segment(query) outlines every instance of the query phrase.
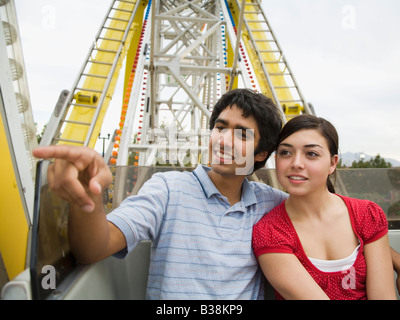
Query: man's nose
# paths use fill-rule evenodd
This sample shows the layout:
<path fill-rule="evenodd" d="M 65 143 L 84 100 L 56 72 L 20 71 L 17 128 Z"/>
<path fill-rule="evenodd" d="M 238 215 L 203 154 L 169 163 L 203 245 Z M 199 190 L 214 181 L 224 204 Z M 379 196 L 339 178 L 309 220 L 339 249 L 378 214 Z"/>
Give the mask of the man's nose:
<path fill-rule="evenodd" d="M 228 129 L 223 129 L 222 131 L 221 129 L 219 140 L 225 144 L 232 144 L 233 140 L 233 135 L 232 130 Z"/>

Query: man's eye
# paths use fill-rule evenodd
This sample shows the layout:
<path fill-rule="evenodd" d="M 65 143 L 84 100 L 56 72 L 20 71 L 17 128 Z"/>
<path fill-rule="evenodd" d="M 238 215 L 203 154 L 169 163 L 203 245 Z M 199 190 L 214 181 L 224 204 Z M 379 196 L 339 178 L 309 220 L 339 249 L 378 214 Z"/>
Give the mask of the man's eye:
<path fill-rule="evenodd" d="M 225 128 L 221 126 L 215 126 L 214 130 L 215 129 L 218 130 L 220 132 L 224 130 Z"/>
<path fill-rule="evenodd" d="M 234 130 L 235 132 L 235 136 L 240 139 L 245 140 L 247 140 L 249 137 L 246 132 L 247 131 L 239 130 Z"/>
<path fill-rule="evenodd" d="M 236 137 L 240 138 L 240 139 L 248 141 L 254 138 L 254 134 L 252 130 L 235 130 L 235 133 Z"/>

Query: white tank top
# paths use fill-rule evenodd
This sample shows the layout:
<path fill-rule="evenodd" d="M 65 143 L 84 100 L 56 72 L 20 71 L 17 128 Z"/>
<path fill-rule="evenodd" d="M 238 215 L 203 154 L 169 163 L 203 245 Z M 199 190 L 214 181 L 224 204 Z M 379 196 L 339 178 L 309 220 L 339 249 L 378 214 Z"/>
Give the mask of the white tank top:
<path fill-rule="evenodd" d="M 321 260 L 308 257 L 308 258 L 315 267 L 324 272 L 339 272 L 347 269 L 351 267 L 354 263 L 357 257 L 358 252 L 360 247 L 360 245 L 358 245 L 351 255 L 345 258 L 337 260 Z"/>

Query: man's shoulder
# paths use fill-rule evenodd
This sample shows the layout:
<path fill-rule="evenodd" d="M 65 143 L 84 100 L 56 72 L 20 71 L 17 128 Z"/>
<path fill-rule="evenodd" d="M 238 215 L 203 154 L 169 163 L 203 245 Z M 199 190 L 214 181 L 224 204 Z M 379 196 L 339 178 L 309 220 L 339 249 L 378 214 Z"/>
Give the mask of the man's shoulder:
<path fill-rule="evenodd" d="M 261 182 L 249 181 L 251 186 L 253 189 L 255 193 L 256 197 L 262 197 L 279 198 L 286 199 L 288 195 L 284 192 L 278 189 L 272 187 L 266 184 Z"/>
<path fill-rule="evenodd" d="M 183 179 L 193 179 L 193 173 L 190 171 L 185 171 L 172 170 L 168 171 L 158 172 L 153 175 L 153 177 L 158 177 L 164 179 L 168 181 L 173 181 Z"/>
<path fill-rule="evenodd" d="M 192 171 L 182 171 L 172 170 L 170 171 L 158 172 L 153 175 L 151 180 L 155 183 L 159 185 L 163 184 L 168 188 L 173 190 L 190 189 L 195 186 L 196 179 Z"/>

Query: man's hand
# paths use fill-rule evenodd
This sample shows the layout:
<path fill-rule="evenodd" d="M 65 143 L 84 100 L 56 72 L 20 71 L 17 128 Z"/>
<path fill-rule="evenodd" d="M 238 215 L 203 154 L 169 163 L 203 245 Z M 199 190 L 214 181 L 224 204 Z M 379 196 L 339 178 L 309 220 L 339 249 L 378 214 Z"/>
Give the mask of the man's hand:
<path fill-rule="evenodd" d="M 53 146 L 39 147 L 33 150 L 33 155 L 38 158 L 49 159 L 56 159 L 48 168 L 48 183 L 50 188 L 58 195 L 65 200 L 71 203 L 76 204 L 85 212 L 92 212 L 96 206 L 93 197 L 101 195 L 102 191 L 112 182 L 112 175 L 103 158 L 94 150 L 90 148 L 74 146 L 61 145 L 59 146 Z"/>

